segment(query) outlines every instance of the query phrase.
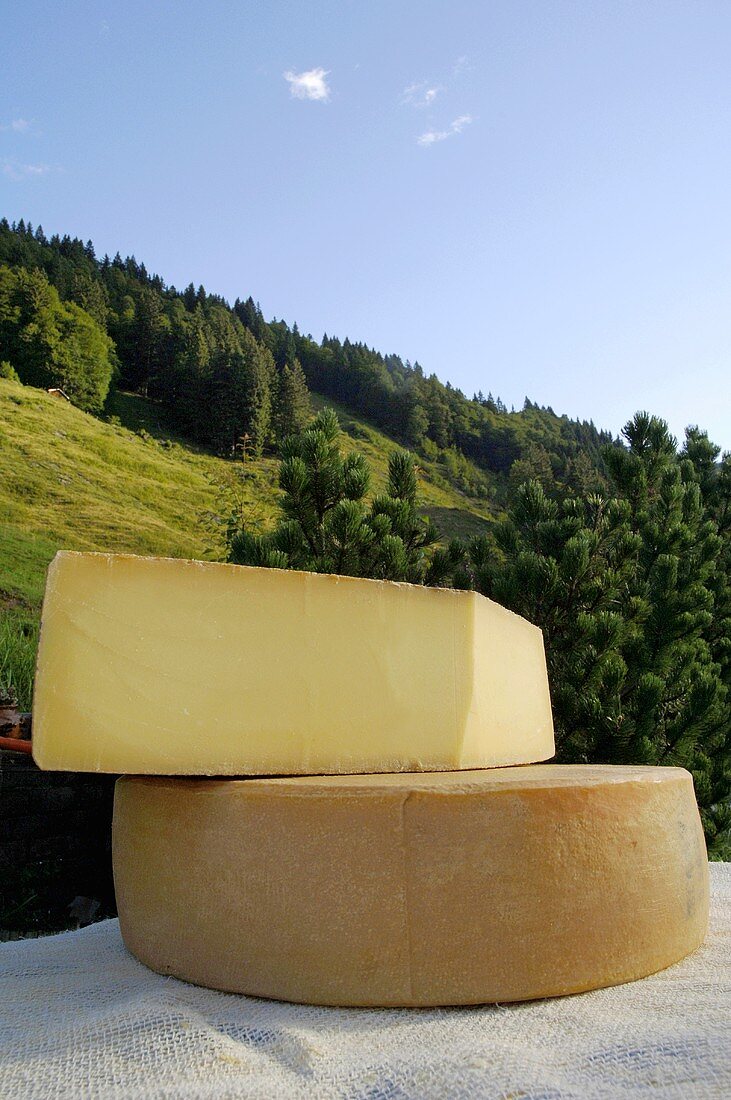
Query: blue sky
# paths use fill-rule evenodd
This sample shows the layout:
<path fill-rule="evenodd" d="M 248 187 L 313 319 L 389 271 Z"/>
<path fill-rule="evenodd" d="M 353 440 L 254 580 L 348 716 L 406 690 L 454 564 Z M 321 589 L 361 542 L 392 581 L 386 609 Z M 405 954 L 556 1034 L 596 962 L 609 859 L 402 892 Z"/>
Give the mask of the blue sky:
<path fill-rule="evenodd" d="M 731 4 L 701 0 L 452 2 L 381 0 L 314 2 L 11 3 L 4 0 L 0 53 L 0 212 L 93 240 L 99 253 L 132 253 L 177 287 L 194 281 L 229 298 L 255 296 L 268 317 L 283 317 L 319 339 L 324 331 L 401 354 L 470 394 L 479 388 L 519 407 L 525 396 L 617 432 L 638 407 L 663 415 L 679 436 L 687 423 L 699 423 L 724 448 L 731 442 Z"/>

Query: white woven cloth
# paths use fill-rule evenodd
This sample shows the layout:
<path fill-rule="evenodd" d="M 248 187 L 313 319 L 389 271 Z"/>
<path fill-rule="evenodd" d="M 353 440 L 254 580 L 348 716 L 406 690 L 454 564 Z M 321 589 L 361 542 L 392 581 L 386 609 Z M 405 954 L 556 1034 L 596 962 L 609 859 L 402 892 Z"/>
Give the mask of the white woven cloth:
<path fill-rule="evenodd" d="M 128 1100 L 139 1098 L 316 1098 L 322 1100 L 429 1100 L 433 1098 L 539 1100 L 619 1100 L 630 1097 L 731 1098 L 731 864 L 712 864 L 712 926 L 705 945 L 689 959 L 644 981 L 583 995 L 514 1005 L 431 1010 L 358 1010 L 311 1008 L 207 991 L 150 972 L 124 950 L 116 921 L 106 921 L 77 932 L 0 945 L 0 1097 L 4 1100 L 77 1097 Z"/>

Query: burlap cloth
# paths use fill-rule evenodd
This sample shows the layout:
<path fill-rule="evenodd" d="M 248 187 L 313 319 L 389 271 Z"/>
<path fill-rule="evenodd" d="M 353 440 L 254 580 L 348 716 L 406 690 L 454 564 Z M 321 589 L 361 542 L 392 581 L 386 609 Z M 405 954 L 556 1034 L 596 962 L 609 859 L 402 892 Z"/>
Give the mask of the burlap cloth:
<path fill-rule="evenodd" d="M 124 950 L 116 921 L 106 921 L 74 933 L 0 945 L 0 1097 L 4 1100 L 65 1097 L 148 1098 L 299 1097 L 346 1100 L 427 1100 L 437 1097 L 539 1100 L 621 1100 L 626 1097 L 731 1098 L 731 864 L 711 864 L 712 900 L 711 928 L 705 945 L 690 958 L 644 981 L 579 996 L 513 1005 L 431 1010 L 348 1010 L 304 1007 L 206 991 L 150 972 Z"/>

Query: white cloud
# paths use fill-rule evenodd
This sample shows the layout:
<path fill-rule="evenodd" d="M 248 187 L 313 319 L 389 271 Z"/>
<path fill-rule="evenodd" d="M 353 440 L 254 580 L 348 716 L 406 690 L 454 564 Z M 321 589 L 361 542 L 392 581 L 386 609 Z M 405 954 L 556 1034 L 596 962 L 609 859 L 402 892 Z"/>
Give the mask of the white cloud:
<path fill-rule="evenodd" d="M 467 55 L 462 55 L 456 59 L 453 68 L 453 74 L 455 77 L 461 75 L 463 72 L 472 70 L 472 66 Z"/>
<path fill-rule="evenodd" d="M 30 178 L 36 178 L 44 175 L 52 171 L 52 167 L 47 164 L 37 164 L 23 163 L 10 159 L 5 159 L 2 163 L 2 173 L 15 182 Z"/>
<path fill-rule="evenodd" d="M 299 73 L 290 71 L 284 72 L 284 78 L 289 84 L 292 97 L 317 101 L 328 101 L 330 94 L 330 89 L 326 79 L 328 72 L 322 68 L 317 68 Z"/>
<path fill-rule="evenodd" d="M 417 143 L 422 146 L 427 147 L 433 144 L 444 140 L 451 136 L 451 130 L 441 131 L 430 130 L 423 133 L 417 139 Z"/>
<path fill-rule="evenodd" d="M 19 118 L 12 120 L 9 124 L 0 125 L 0 130 L 7 132 L 10 131 L 17 133 L 21 133 L 27 131 L 30 127 L 30 121 L 23 118 Z"/>
<path fill-rule="evenodd" d="M 429 130 L 420 135 L 416 140 L 419 145 L 423 147 L 429 147 L 434 144 L 445 140 L 457 134 L 461 134 L 468 125 L 473 121 L 472 116 L 468 115 L 461 115 L 452 122 L 447 130 Z"/>
<path fill-rule="evenodd" d="M 402 105 L 409 105 L 419 108 L 429 107 L 444 89 L 442 85 L 430 85 L 427 81 L 413 83 L 405 88 L 400 101 Z"/>

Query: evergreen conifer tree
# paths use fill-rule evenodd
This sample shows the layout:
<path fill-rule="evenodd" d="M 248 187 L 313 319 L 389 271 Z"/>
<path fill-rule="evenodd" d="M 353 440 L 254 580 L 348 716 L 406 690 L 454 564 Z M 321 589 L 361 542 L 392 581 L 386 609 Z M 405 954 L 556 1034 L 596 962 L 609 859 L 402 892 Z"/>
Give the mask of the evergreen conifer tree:
<path fill-rule="evenodd" d="M 233 345 L 230 349 L 220 348 L 211 356 L 210 436 L 222 454 L 234 454 L 237 443 L 245 432 L 251 436 L 252 455 L 259 457 L 271 440 L 271 385 L 274 368 L 269 352 L 258 344 L 250 332 L 241 326 L 241 332 L 232 336 Z"/>
<path fill-rule="evenodd" d="M 399 580 L 422 583 L 426 577 L 437 531 L 417 514 L 416 473 L 412 457 L 404 452 L 395 452 L 389 459 L 389 478 L 387 492 L 376 497 L 368 506 L 365 499 L 370 485 L 370 470 L 363 456 L 351 451 L 343 457 L 340 448 L 340 428 L 334 411 L 325 408 L 301 433 L 288 437 L 283 446 L 279 483 L 284 494 L 281 504 L 283 516 L 274 531 L 262 537 L 240 528 L 231 539 L 229 560 L 239 563 Z"/>
<path fill-rule="evenodd" d="M 310 397 L 306 380 L 299 361 L 295 358 L 291 366 L 285 365 L 279 375 L 276 390 L 276 404 L 274 420 L 277 441 L 281 444 L 288 436 L 302 431 L 312 416 Z"/>
<path fill-rule="evenodd" d="M 549 499 L 537 481 L 521 485 L 505 520 L 497 527 L 493 540 L 473 540 L 454 569 L 455 584 L 474 587 L 538 624 L 544 633 L 556 728 L 557 759 L 566 762 L 637 763 L 686 766 L 693 774 L 710 853 L 727 857 L 731 851 L 731 711 L 729 707 L 728 657 L 731 646 L 731 619 L 728 615 L 728 542 L 722 528 L 730 499 L 725 483 L 725 466 L 716 467 L 703 442 L 691 436 L 680 456 L 664 422 L 640 413 L 625 428 L 627 448 L 609 447 L 606 456 L 615 496 L 568 497 L 560 503 Z"/>

